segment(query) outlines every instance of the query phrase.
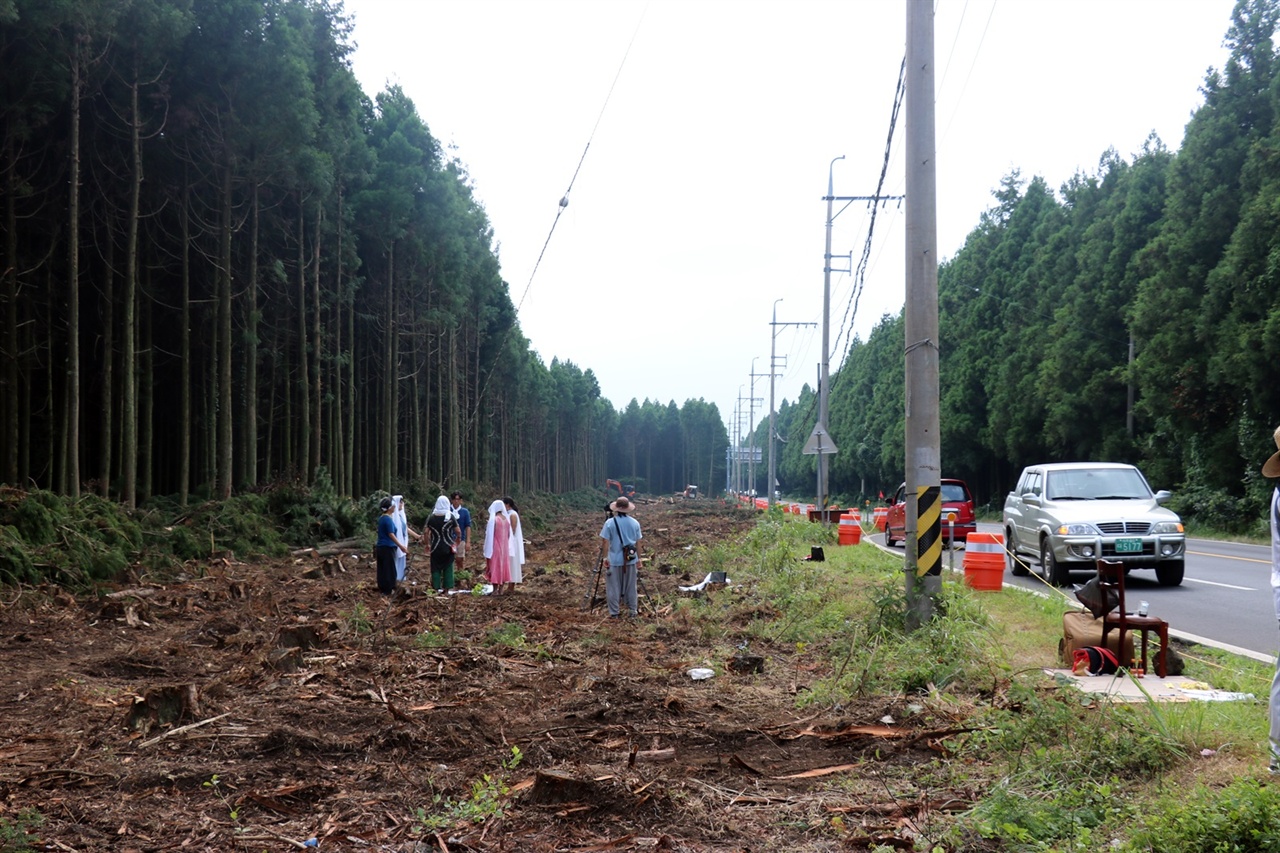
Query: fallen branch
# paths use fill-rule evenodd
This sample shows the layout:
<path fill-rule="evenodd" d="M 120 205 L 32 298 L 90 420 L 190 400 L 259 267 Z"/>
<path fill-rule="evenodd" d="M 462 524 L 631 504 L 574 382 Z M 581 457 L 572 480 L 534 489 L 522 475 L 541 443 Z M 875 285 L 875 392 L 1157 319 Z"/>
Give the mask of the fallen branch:
<path fill-rule="evenodd" d="M 207 725 L 230 715 L 231 711 L 217 716 L 195 723 L 172 729 L 156 737 L 143 742 L 139 744 L 139 748 L 143 748 L 169 738 Z"/>

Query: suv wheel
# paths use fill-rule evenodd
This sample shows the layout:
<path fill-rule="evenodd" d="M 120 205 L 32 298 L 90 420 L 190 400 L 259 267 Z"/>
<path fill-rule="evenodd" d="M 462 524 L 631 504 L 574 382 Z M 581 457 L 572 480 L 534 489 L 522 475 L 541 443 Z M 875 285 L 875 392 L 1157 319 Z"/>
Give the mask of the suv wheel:
<path fill-rule="evenodd" d="M 1055 587 L 1064 587 L 1070 583 L 1069 577 L 1070 573 L 1068 569 L 1056 560 L 1052 548 L 1046 538 L 1041 544 L 1041 566 L 1043 576 L 1046 582 Z"/>
<path fill-rule="evenodd" d="M 1028 567 L 1024 560 L 1019 557 L 1012 528 L 1008 527 L 1005 531 L 1005 557 L 1006 567 L 1013 576 L 1026 576 L 1030 574 Z"/>
<path fill-rule="evenodd" d="M 1185 569 L 1185 561 L 1181 559 L 1158 563 L 1155 570 L 1158 582 L 1161 586 L 1180 586 L 1183 580 Z"/>

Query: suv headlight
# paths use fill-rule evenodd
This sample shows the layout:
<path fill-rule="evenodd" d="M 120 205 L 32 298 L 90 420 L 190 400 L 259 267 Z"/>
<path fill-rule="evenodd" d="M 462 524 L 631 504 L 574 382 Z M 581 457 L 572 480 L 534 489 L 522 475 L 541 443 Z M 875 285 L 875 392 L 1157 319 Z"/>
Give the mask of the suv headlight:
<path fill-rule="evenodd" d="M 1152 534 L 1171 534 L 1184 532 L 1184 525 L 1180 522 L 1165 521 L 1167 522 L 1159 522 L 1152 525 L 1151 530 Z"/>
<path fill-rule="evenodd" d="M 1090 524 L 1084 523 L 1072 523 L 1059 526 L 1055 531 L 1057 535 L 1084 535 L 1095 536 L 1100 535 L 1099 531 Z"/>

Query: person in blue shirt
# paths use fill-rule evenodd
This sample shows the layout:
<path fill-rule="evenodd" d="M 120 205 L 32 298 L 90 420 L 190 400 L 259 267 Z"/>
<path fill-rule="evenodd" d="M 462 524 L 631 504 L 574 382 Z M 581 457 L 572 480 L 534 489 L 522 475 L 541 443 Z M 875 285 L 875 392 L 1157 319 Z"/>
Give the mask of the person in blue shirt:
<path fill-rule="evenodd" d="M 380 501 L 381 514 L 377 523 L 377 537 L 375 548 L 377 586 L 384 595 L 390 595 L 395 591 L 397 579 L 396 556 L 400 553 L 407 554 L 407 544 L 398 537 L 398 526 L 394 516 L 395 503 L 389 496 Z"/>
<path fill-rule="evenodd" d="M 624 599 L 630 616 L 636 616 L 638 611 L 637 580 L 640 561 L 640 542 L 642 535 L 640 524 L 629 515 L 635 506 L 625 497 L 620 497 L 608 506 L 611 514 L 600 531 L 602 541 L 600 559 L 606 560 L 606 595 L 610 618 L 620 617 L 621 605 Z M 631 554 L 626 553 L 624 546 L 632 546 Z"/>
<path fill-rule="evenodd" d="M 469 540 L 469 529 L 471 525 L 471 516 L 468 509 L 462 505 L 463 497 L 461 492 L 456 490 L 451 493 L 451 504 L 457 515 L 457 524 L 459 532 L 454 563 L 456 569 L 459 573 L 463 570 L 465 557 Z"/>

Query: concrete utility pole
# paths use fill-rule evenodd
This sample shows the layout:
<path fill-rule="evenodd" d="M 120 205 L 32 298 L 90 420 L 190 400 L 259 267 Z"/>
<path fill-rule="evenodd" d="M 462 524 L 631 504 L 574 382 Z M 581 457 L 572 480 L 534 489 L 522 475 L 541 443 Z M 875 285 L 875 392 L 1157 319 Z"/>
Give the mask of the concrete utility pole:
<path fill-rule="evenodd" d="M 933 0 L 907 0 L 906 18 L 907 40 L 906 63 L 906 297 L 904 317 L 905 334 L 906 516 L 905 569 L 909 627 L 918 627 L 933 618 L 935 598 L 940 590 L 942 560 L 939 417 L 939 331 L 937 295 L 935 85 Z"/>
<path fill-rule="evenodd" d="M 831 251 L 833 220 L 854 201 L 867 201 L 874 205 L 893 200 L 901 200 L 903 196 L 854 196 L 836 197 L 833 193 L 833 163 L 845 157 L 841 156 L 830 161 L 828 193 L 824 199 L 827 203 L 826 246 L 824 261 L 824 294 L 822 359 L 819 376 L 819 415 L 813 431 L 803 450 L 805 454 L 818 454 L 817 497 L 818 505 L 823 512 L 824 524 L 829 521 L 826 512 L 829 501 L 828 486 L 828 463 L 827 456 L 836 453 L 838 449 L 828 433 L 829 374 L 830 280 L 832 256 Z M 847 202 L 840 211 L 833 213 L 833 202 L 837 200 Z"/>
<path fill-rule="evenodd" d="M 755 489 L 756 484 L 755 466 L 756 448 L 754 442 L 754 410 L 757 403 L 763 403 L 762 399 L 754 397 L 754 388 L 755 380 L 766 375 L 762 373 L 756 373 L 754 365 L 759 356 L 752 358 L 751 381 L 751 395 L 749 399 L 749 433 L 748 462 L 749 478 L 748 492 L 759 491 Z"/>
<path fill-rule="evenodd" d="M 771 323 L 770 387 L 769 414 L 769 470 L 768 477 L 769 507 L 775 506 L 776 461 L 775 452 L 776 443 L 775 414 L 775 381 L 777 374 L 776 338 L 778 327 L 783 326 L 813 326 L 817 323 L 807 322 L 787 322 L 779 323 L 776 318 L 776 309 L 777 303 L 784 300 L 780 298 L 775 300 L 773 307 L 773 317 Z"/>

